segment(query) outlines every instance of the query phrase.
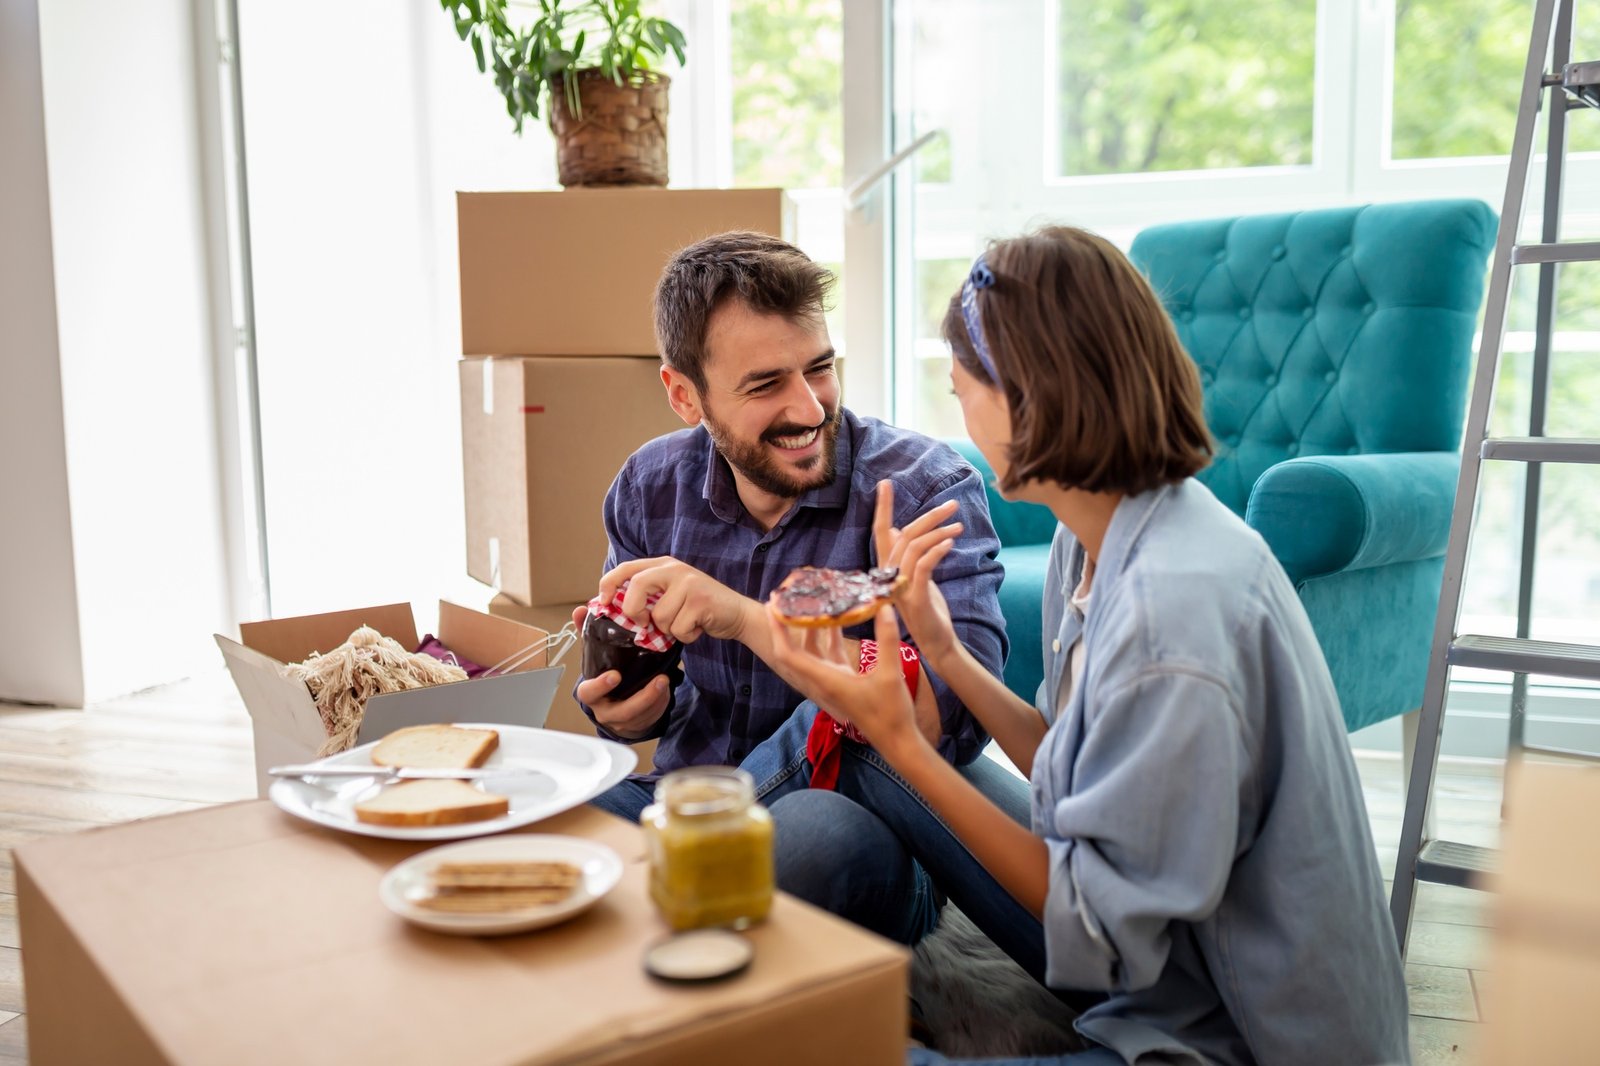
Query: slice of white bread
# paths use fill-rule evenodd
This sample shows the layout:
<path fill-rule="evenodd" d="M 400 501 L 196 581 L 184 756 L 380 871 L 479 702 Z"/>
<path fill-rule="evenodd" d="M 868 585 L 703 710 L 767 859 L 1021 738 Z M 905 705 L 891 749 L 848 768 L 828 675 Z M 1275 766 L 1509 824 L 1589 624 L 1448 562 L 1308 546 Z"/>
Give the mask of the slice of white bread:
<path fill-rule="evenodd" d="M 371 752 L 371 760 L 378 765 L 395 767 L 465 769 L 481 767 L 498 745 L 499 735 L 495 730 L 466 728 L 447 724 L 429 724 L 399 729 L 380 740 Z"/>
<path fill-rule="evenodd" d="M 392 826 L 425 826 L 474 822 L 508 814 L 510 801 L 507 797 L 485 792 L 462 780 L 411 780 L 385 788 L 373 799 L 355 804 L 354 811 L 357 820 L 364 823 Z"/>

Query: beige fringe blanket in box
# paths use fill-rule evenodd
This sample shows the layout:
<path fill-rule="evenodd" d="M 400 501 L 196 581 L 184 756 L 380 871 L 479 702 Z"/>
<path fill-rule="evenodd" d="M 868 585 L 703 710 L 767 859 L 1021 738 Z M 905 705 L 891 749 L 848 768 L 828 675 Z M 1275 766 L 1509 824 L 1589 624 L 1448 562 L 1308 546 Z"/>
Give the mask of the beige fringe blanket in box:
<path fill-rule="evenodd" d="M 314 653 L 302 663 L 287 665 L 289 674 L 306 682 L 329 738 L 318 752 L 319 758 L 352 748 L 363 717 L 366 700 L 371 696 L 466 680 L 467 676 L 463 669 L 425 654 L 409 652 L 401 644 L 364 625 L 353 632 L 347 642 L 326 653 Z"/>

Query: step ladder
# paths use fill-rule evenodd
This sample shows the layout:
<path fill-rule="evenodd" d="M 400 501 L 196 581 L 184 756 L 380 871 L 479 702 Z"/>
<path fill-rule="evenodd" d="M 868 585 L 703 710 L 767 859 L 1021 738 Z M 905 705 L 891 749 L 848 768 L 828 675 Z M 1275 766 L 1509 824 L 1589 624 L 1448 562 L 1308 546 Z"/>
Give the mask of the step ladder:
<path fill-rule="evenodd" d="M 1495 866 L 1493 850 L 1424 837 L 1442 730 L 1450 668 L 1475 667 L 1511 673 L 1513 682 L 1507 758 L 1524 751 L 1523 730 L 1528 674 L 1600 680 L 1600 648 L 1529 639 L 1542 463 L 1600 464 L 1600 439 L 1563 439 L 1544 436 L 1558 267 L 1560 263 L 1600 261 L 1600 241 L 1562 243 L 1559 238 L 1567 111 L 1600 107 L 1600 61 L 1571 63 L 1574 0 L 1537 0 L 1518 110 L 1499 231 L 1491 269 L 1481 343 L 1467 419 L 1441 593 L 1409 781 L 1390 909 L 1402 954 L 1405 950 L 1418 881 L 1473 887 Z M 1527 463 L 1516 638 L 1456 633 L 1481 465 L 1489 461 Z M 1513 266 L 1536 265 L 1539 270 L 1528 437 L 1490 437 L 1488 424 L 1501 357 Z M 1549 108 L 1542 231 L 1539 243 L 1518 243 L 1537 115 L 1543 105 Z"/>

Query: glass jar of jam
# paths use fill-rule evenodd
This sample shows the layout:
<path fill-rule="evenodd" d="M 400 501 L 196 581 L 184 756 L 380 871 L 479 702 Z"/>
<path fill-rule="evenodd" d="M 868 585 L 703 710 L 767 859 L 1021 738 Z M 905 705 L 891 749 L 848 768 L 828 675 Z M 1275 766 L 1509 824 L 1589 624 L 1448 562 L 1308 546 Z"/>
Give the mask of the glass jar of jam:
<path fill-rule="evenodd" d="M 592 606 L 585 622 L 583 633 L 582 675 L 585 680 L 598 677 L 609 670 L 617 670 L 621 678 L 619 683 L 606 697 L 611 700 L 623 700 L 636 693 L 655 677 L 664 674 L 673 679 L 672 671 L 681 658 L 683 645 L 674 642 L 666 651 L 656 651 L 637 644 L 635 633 L 595 610 Z"/>
<path fill-rule="evenodd" d="M 707 927 L 743 928 L 766 919 L 774 892 L 773 829 L 769 812 L 755 801 L 752 778 L 745 771 L 724 767 L 693 767 L 670 772 L 658 781 L 654 803 L 641 814 L 651 864 L 650 883 L 651 897 L 669 925 L 676 931 Z"/>

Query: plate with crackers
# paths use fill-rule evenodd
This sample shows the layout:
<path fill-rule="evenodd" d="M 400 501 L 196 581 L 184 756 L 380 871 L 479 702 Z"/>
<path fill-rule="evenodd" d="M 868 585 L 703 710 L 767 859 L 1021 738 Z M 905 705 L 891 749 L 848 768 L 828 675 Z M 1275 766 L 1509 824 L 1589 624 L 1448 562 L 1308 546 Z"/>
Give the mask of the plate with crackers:
<path fill-rule="evenodd" d="M 393 867 L 379 885 L 380 900 L 397 915 L 424 928 L 448 934 L 478 936 L 503 935 L 541 928 L 574 917 L 594 904 L 619 883 L 624 864 L 612 849 L 591 841 L 560 835 L 520 834 L 488 840 L 476 840 L 431 849 Z"/>
<path fill-rule="evenodd" d="M 441 841 L 488 835 L 528 825 L 580 805 L 624 779 L 638 764 L 633 749 L 599 738 L 513 725 L 440 723 L 403 728 L 375 741 L 303 766 L 280 768 L 294 773 L 272 782 L 267 798 L 289 814 L 326 827 L 368 836 L 415 841 Z"/>

